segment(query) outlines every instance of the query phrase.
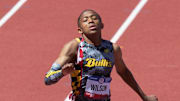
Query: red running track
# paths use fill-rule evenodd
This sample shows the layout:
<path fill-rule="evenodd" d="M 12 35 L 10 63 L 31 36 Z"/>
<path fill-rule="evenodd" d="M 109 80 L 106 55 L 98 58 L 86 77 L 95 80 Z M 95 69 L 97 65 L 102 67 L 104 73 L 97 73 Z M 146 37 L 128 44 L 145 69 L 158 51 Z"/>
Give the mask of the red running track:
<path fill-rule="evenodd" d="M 51 64 L 57 57 L 64 44 L 76 37 L 80 36 L 77 32 L 77 25 L 76 27 L 77 18 L 82 10 L 89 8 L 97 11 L 102 16 L 105 26 L 103 30 L 103 37 L 106 39 L 110 39 L 114 34 L 137 4 L 140 0 L 100 0 L 96 1 L 82 0 L 77 1 L 73 0 L 28 0 L 22 7 L 0 30 L 0 65 L 1 63 L 0 72 L 1 70 L 0 77 L 0 101 L 63 101 L 66 96 L 69 92 L 71 88 L 68 76 L 64 78 L 56 84 L 51 86 L 45 86 L 43 81 L 45 73 L 49 70 Z M 179 101 L 180 89 L 179 82 L 180 84 L 180 68 L 179 70 L 180 64 L 179 60 L 180 58 L 180 49 L 179 45 L 180 41 L 179 28 L 180 18 L 179 20 L 180 12 L 179 5 L 180 1 L 174 0 L 169 1 L 167 0 L 160 1 L 156 0 L 149 0 L 147 4 L 117 43 L 123 46 L 123 57 L 127 65 L 144 91 L 148 94 L 154 94 L 158 96 L 160 101 Z M 116 73 L 114 69 L 112 73 L 113 80 L 111 85 L 112 97 L 112 101 L 142 101 L 135 92 L 128 87 Z M 6 2 L 1 0 L 0 3 L 0 18 L 4 15 L 17 0 L 6 0 Z"/>

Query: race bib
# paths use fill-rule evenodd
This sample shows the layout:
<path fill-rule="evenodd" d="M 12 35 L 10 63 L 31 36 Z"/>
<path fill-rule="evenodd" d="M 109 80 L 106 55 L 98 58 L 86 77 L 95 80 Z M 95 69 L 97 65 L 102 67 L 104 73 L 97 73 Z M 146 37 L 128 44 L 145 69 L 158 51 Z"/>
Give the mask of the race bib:
<path fill-rule="evenodd" d="M 110 83 L 112 79 L 109 77 L 101 77 L 92 76 L 88 77 L 86 84 L 86 87 L 85 92 L 87 93 L 99 95 L 111 95 L 109 94 L 110 92 Z"/>

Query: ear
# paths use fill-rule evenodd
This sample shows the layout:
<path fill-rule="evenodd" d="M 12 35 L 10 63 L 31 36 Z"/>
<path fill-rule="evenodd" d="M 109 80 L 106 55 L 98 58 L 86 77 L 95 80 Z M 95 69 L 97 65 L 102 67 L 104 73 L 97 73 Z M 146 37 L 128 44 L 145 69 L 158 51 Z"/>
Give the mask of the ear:
<path fill-rule="evenodd" d="M 81 28 L 79 26 L 78 28 L 78 33 L 83 34 L 83 32 Z"/>
<path fill-rule="evenodd" d="M 104 27 L 104 24 L 102 22 L 101 24 L 101 29 L 105 28 Z"/>

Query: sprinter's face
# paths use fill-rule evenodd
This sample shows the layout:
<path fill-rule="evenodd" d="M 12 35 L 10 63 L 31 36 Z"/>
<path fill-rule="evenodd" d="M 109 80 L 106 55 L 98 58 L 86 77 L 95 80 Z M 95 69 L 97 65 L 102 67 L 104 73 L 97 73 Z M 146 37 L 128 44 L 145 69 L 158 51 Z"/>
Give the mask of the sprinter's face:
<path fill-rule="evenodd" d="M 80 18 L 80 23 L 79 21 L 80 25 L 80 28 L 79 28 L 82 32 L 84 34 L 93 34 L 97 33 L 101 31 L 102 27 L 103 26 L 101 21 L 98 15 L 96 15 L 98 14 L 92 11 L 87 11 L 85 12 L 84 12 Z"/>

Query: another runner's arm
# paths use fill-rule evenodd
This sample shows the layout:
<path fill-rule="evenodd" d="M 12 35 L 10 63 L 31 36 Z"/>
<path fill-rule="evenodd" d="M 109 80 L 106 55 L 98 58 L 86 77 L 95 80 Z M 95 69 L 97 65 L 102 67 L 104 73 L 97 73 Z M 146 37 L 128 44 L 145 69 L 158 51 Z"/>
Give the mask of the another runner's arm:
<path fill-rule="evenodd" d="M 70 73 L 74 70 L 74 64 L 73 64 L 75 61 L 77 53 L 77 48 L 79 43 L 75 40 L 73 40 L 71 41 L 65 45 L 61 52 L 60 53 L 59 57 L 56 60 L 53 64 L 49 71 L 46 73 L 45 80 L 44 80 L 46 85 L 50 85 L 56 83 L 58 81 L 64 76 Z"/>
<path fill-rule="evenodd" d="M 115 44 L 113 44 L 114 51 L 115 63 L 116 70 L 117 72 L 122 78 L 135 92 L 144 100 L 146 96 L 135 80 L 132 74 L 125 64 L 122 58 L 122 54 L 121 50 L 119 46 Z"/>

